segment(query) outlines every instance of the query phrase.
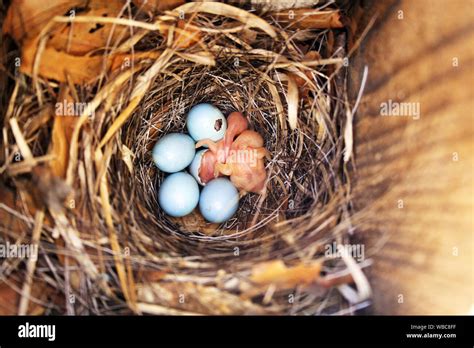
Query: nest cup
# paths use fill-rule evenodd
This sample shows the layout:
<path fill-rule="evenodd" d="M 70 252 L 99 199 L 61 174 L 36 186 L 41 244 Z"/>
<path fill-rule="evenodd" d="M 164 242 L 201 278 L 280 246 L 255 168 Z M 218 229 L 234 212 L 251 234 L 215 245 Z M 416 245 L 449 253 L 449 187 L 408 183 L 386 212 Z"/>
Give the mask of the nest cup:
<path fill-rule="evenodd" d="M 251 35 L 247 39 L 248 27 L 239 32 L 225 31 L 237 22 L 232 18 L 205 13 L 192 17 L 194 25 L 203 29 L 201 40 L 206 46 L 214 64 L 202 64 L 175 52 L 195 53 L 201 49 L 197 44 L 185 49 L 167 46 L 166 41 L 159 33 L 150 33 L 139 41 L 136 48 L 162 50 L 173 57 L 163 62 L 163 69 L 152 77 L 153 81 L 118 133 L 103 148 L 103 155 L 108 158 L 106 174 L 113 220 L 119 245 L 127 247 L 134 261 L 129 264 L 135 283 L 146 284 L 149 280 L 142 272 L 157 271 L 166 273 L 165 283 L 174 284 L 173 273 L 207 287 L 216 289 L 215 300 L 246 291 L 238 285 L 241 278 L 250 276 L 254 265 L 260 262 L 282 260 L 289 266 L 303 262 L 326 259 L 324 272 L 333 273 L 345 268 L 344 261 L 326 256 L 327 245 L 348 240 L 346 218 L 350 213 L 348 172 L 343 160 L 344 143 L 342 134 L 348 108 L 342 62 L 337 59 L 326 64 L 319 58 L 308 59 L 305 53 L 312 51 L 324 56 L 331 54 L 327 42 L 330 33 L 326 30 L 305 32 L 304 41 L 290 40 L 295 30 L 281 28 L 262 12 L 262 16 L 275 33 L 273 38 L 259 28 L 250 31 Z M 266 195 L 251 193 L 241 198 L 237 213 L 227 222 L 220 224 L 208 224 L 197 211 L 183 218 L 173 218 L 166 215 L 158 206 L 158 192 L 165 175 L 153 165 L 151 150 L 158 139 L 171 132 L 186 132 L 186 115 L 192 106 L 203 102 L 214 104 L 227 116 L 233 111 L 240 111 L 248 118 L 250 128 L 262 135 L 271 158 L 265 162 L 268 177 Z M 194 311 L 209 314 L 276 313 L 336 313 L 344 301 L 340 294 L 322 289 L 301 288 L 298 293 L 299 305 L 287 302 L 294 289 L 286 288 L 274 292 L 270 300 L 259 293 L 244 300 L 237 296 L 232 298 L 234 304 L 225 311 L 196 299 L 203 307 Z M 99 136 L 86 139 L 92 150 L 97 150 L 101 139 L 132 98 L 128 80 L 116 86 L 116 109 L 92 121 L 92 126 Z M 98 215 L 97 221 L 103 218 L 98 196 L 86 197 L 90 216 Z M 103 222 L 87 226 L 97 236 L 110 236 L 110 229 Z M 84 221 L 83 210 L 70 210 L 67 218 L 77 221 Z M 107 271 L 114 275 L 114 259 L 111 254 L 103 260 Z M 123 288 L 122 280 L 114 276 L 107 278 L 119 289 Z M 161 298 L 157 302 L 164 307 L 173 307 L 172 302 Z M 140 75 L 154 63 L 145 61 L 139 70 Z M 131 163 L 124 160 L 124 152 L 131 153 Z M 98 243 L 93 248 L 106 253 Z M 48 264 L 41 257 L 39 262 L 49 268 Z M 58 253 L 69 252 L 59 248 Z M 124 295 L 130 305 L 130 296 Z"/>
<path fill-rule="evenodd" d="M 235 55 L 220 52 L 216 59 L 216 67 L 210 67 L 197 65 L 191 66 L 189 71 L 179 77 L 167 76 L 158 78 L 145 98 L 142 108 L 138 108 L 127 127 L 126 144 L 136 155 L 134 176 L 123 182 L 128 187 L 124 192 L 126 196 L 137 198 L 133 201 L 144 205 L 139 210 L 131 204 L 130 209 L 136 209 L 139 223 L 145 222 L 143 228 L 151 238 L 161 235 L 178 250 L 186 250 L 193 256 L 193 250 L 188 250 L 190 240 L 203 242 L 194 245 L 199 248 L 201 254 L 205 254 L 206 249 L 212 250 L 225 241 L 245 240 L 251 245 L 260 246 L 264 242 L 261 237 L 272 237 L 272 243 L 278 243 L 278 228 L 274 225 L 279 222 L 287 223 L 293 218 L 300 218 L 299 223 L 311 225 L 308 220 L 328 203 L 336 184 L 324 175 L 332 170 L 331 155 L 336 155 L 327 152 L 327 144 L 333 139 L 337 138 L 337 134 L 328 134 L 322 142 L 318 142 L 317 135 L 321 126 L 315 121 L 313 112 L 304 109 L 299 112 L 298 129 L 291 130 L 285 115 L 279 115 L 272 95 L 260 74 L 255 72 L 254 64 L 262 62 L 251 57 L 241 57 L 236 65 Z M 242 198 L 235 216 L 223 224 L 206 223 L 197 210 L 185 218 L 170 218 L 159 208 L 157 194 L 164 175 L 153 164 L 150 150 L 159 138 L 170 132 L 186 132 L 185 124 L 187 113 L 192 106 L 202 102 L 210 103 L 219 108 L 226 116 L 234 111 L 242 111 L 248 120 L 250 128 L 262 135 L 265 141 L 265 146 L 271 154 L 271 159 L 266 162 L 268 195 L 249 193 Z M 286 88 L 282 83 L 275 85 L 285 105 Z M 181 68 L 175 67 L 177 73 L 190 65 L 186 64 Z M 119 165 L 125 173 L 129 170 Z M 267 68 L 261 65 L 260 69 Z"/>

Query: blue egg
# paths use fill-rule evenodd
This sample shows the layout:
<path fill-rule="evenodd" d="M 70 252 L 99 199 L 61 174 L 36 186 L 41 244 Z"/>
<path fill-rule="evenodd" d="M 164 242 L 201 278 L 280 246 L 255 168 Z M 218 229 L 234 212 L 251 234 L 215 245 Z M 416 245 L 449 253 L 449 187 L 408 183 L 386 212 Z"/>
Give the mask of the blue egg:
<path fill-rule="evenodd" d="M 226 221 L 232 217 L 238 209 L 239 199 L 239 194 L 236 188 L 229 179 L 223 178 L 217 178 L 212 180 L 203 188 L 199 202 L 199 207 L 202 215 L 208 222 L 219 223 Z"/>
<path fill-rule="evenodd" d="M 152 154 L 153 160 L 155 164 L 161 171 L 169 173 L 174 173 L 182 170 L 188 166 L 193 160 L 195 153 L 195 143 L 191 137 L 185 134 L 175 133 L 169 133 L 158 140 L 153 149 Z"/>
<path fill-rule="evenodd" d="M 197 182 L 189 173 L 182 172 L 172 174 L 165 178 L 160 187 L 158 198 L 160 207 L 169 215 L 175 217 L 182 217 L 192 212 L 199 202 L 199 188 Z"/>
<path fill-rule="evenodd" d="M 210 139 L 214 141 L 217 141 L 223 138 L 227 127 L 227 123 L 226 119 L 220 110 L 211 104 L 205 103 L 194 105 L 189 111 L 186 122 L 188 131 L 195 141 L 198 141 L 204 139 Z"/>

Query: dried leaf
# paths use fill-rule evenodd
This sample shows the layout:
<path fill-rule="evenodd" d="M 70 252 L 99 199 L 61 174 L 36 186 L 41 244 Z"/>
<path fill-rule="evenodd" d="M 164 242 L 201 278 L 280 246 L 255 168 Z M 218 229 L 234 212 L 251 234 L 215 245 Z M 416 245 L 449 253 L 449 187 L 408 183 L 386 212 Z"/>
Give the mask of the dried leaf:
<path fill-rule="evenodd" d="M 40 58 L 37 74 L 43 78 L 55 80 L 59 82 L 68 82 L 68 80 L 75 84 L 84 84 L 91 83 L 97 79 L 101 74 L 107 71 L 114 71 L 119 68 L 128 67 L 132 66 L 134 62 L 144 59 L 157 59 L 162 53 L 156 51 L 144 52 L 136 52 L 133 54 L 119 54 L 106 57 L 102 56 L 75 56 L 46 46 Z M 19 71 L 31 76 L 33 72 L 38 40 L 35 39 L 26 41 L 22 51 L 22 64 Z"/>
<path fill-rule="evenodd" d="M 0 282 L 0 315 L 18 315 L 18 307 L 21 297 L 20 292 L 21 284 L 17 281 L 8 280 L 11 284 L 17 288 L 17 291 L 8 284 L 4 282 Z M 52 293 L 52 289 L 48 287 L 45 283 L 39 282 L 32 287 L 31 297 L 45 302 L 47 298 Z M 30 301 L 29 309 L 27 313 L 29 315 L 42 315 L 46 309 L 36 302 Z"/>
<path fill-rule="evenodd" d="M 10 34 L 19 44 L 26 39 L 30 39 L 37 36 L 47 22 L 57 15 L 63 15 L 70 9 L 74 7 L 80 7 L 85 6 L 87 0 L 45 0 L 41 1 L 21 0 L 13 0 L 8 9 L 6 17 L 3 26 L 3 33 Z"/>
<path fill-rule="evenodd" d="M 126 33 L 130 30 L 125 26 L 115 26 L 111 23 L 77 22 L 72 23 L 59 23 L 52 32 L 52 36 L 48 41 L 47 45 L 59 51 L 63 51 L 73 55 L 83 55 L 97 49 L 105 48 L 109 42 L 112 47 L 127 39 Z M 95 0 L 90 2 L 86 11 L 76 14 L 75 18 L 86 16 L 92 16 L 114 18 L 120 15 L 124 6 L 123 1 L 115 1 Z"/>
<path fill-rule="evenodd" d="M 4 26 L 4 31 L 11 34 L 18 41 L 22 41 L 22 63 L 19 71 L 29 75 L 36 75 L 47 79 L 51 79 L 61 82 L 66 82 L 69 78 L 72 83 L 80 84 L 91 83 L 109 68 L 116 68 L 111 61 L 114 57 L 101 55 L 95 56 L 85 54 L 110 45 L 115 45 L 127 39 L 128 28 L 124 26 L 116 26 L 112 23 L 101 23 L 78 21 L 78 19 L 85 17 L 111 18 L 118 17 L 121 13 L 124 6 L 123 2 L 118 0 L 110 1 L 103 0 L 79 1 L 46 1 L 46 8 L 51 9 L 51 13 L 44 13 L 42 3 L 36 2 L 29 2 L 18 0 L 9 7 L 9 21 Z M 67 9 L 76 7 L 75 22 L 58 22 L 51 27 L 50 37 L 44 42 L 38 34 L 45 26 L 56 15 L 67 14 Z M 125 56 L 121 56 L 114 61 L 116 62 L 121 58 L 125 60 Z M 77 8 L 78 4 L 88 7 Z M 24 25 L 21 21 L 30 20 Z M 21 16 L 14 16 L 21 11 Z"/>
<path fill-rule="evenodd" d="M 280 288 L 292 288 L 298 285 L 308 285 L 316 281 L 320 276 L 321 266 L 321 262 L 314 262 L 310 264 L 301 264 L 291 267 L 287 267 L 282 260 L 275 260 L 258 264 L 253 267 L 250 279 L 253 282 L 259 285 L 267 285 L 274 284 Z"/>
<path fill-rule="evenodd" d="M 73 131 L 79 115 L 77 115 L 74 106 L 73 109 L 73 114 L 70 114 L 70 106 L 75 105 L 75 101 L 68 92 L 67 88 L 63 88 L 58 99 L 56 106 L 53 128 L 52 132 L 50 154 L 54 155 L 54 159 L 49 163 L 53 174 L 61 178 L 65 178 L 68 162 L 70 142 Z"/>
<path fill-rule="evenodd" d="M 46 47 L 39 58 L 38 75 L 47 79 L 52 79 L 61 82 L 67 82 L 68 75 L 73 83 L 82 84 L 91 82 L 99 77 L 103 69 L 104 58 L 100 56 L 74 56 L 64 52 L 58 51 L 53 48 Z M 22 48 L 22 63 L 20 67 L 20 71 L 28 75 L 33 75 L 33 70 L 38 44 L 38 39 L 35 39 L 26 41 Z"/>

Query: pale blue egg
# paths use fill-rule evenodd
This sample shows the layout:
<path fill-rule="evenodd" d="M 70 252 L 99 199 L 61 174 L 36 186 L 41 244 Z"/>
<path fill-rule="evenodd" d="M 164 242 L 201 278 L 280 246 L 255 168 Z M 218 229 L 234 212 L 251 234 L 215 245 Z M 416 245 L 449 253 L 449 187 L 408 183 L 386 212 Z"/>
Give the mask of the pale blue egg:
<path fill-rule="evenodd" d="M 194 140 L 197 141 L 204 139 L 210 139 L 214 141 L 217 141 L 223 138 L 227 127 L 227 123 L 226 119 L 220 110 L 216 107 L 208 103 L 202 103 L 194 106 L 189 111 L 186 122 L 188 131 Z"/>
<path fill-rule="evenodd" d="M 175 217 L 182 217 L 192 212 L 199 202 L 199 188 L 197 182 L 190 174 L 183 172 L 179 172 L 170 175 L 164 179 L 159 189 L 159 193 L 158 198 L 160 207 L 169 215 Z"/>
<path fill-rule="evenodd" d="M 236 188 L 228 178 L 216 178 L 207 183 L 207 184 L 203 189 L 199 201 L 199 207 L 202 215 L 207 221 L 215 223 L 220 223 L 228 220 L 235 214 L 238 208 L 239 200 L 239 194 Z"/>
<path fill-rule="evenodd" d="M 174 173 L 182 170 L 188 166 L 193 160 L 195 153 L 195 143 L 191 137 L 185 134 L 175 133 L 169 133 L 158 140 L 153 149 L 152 153 L 152 157 L 155 164 L 161 171 L 169 173 Z"/>
<path fill-rule="evenodd" d="M 196 180 L 200 185 L 205 185 L 201 180 L 199 176 L 199 169 L 201 165 L 202 157 L 206 151 L 209 151 L 206 149 L 205 149 L 197 151 L 195 156 L 189 167 L 189 171 L 190 173 Z"/>

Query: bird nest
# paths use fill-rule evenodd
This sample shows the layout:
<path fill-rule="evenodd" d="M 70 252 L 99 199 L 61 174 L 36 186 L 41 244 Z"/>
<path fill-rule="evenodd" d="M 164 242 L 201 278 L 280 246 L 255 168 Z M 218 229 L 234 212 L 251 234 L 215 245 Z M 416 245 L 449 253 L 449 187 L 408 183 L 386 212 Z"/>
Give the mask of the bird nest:
<path fill-rule="evenodd" d="M 116 43 L 87 57 L 101 59 L 101 71 L 90 80 L 74 72 L 48 71 L 48 43 L 55 26 L 40 31 L 32 65 L 20 69 L 14 76 L 8 105 L 4 113 L 1 171 L 2 179 L 2 241 L 38 245 L 37 260 L 3 261 L 4 281 L 17 291 L 22 312 L 100 314 L 148 313 L 155 314 L 329 314 L 351 312 L 363 299 L 361 287 L 367 286 L 358 264 L 347 254 L 337 254 L 336 245 L 350 242 L 350 178 L 347 166 L 351 149 L 345 132 L 351 111 L 347 98 L 344 59 L 347 45 L 342 27 L 340 10 L 330 6 L 315 12 L 323 22 L 320 29 L 307 30 L 285 23 L 283 15 L 263 9 L 244 10 L 218 3 L 185 4 L 175 9 L 153 15 L 140 12 L 138 6 L 127 9 L 135 18 L 88 15 L 54 17 L 50 23 L 93 25 L 98 31 L 110 27 L 129 30 Z M 157 193 L 164 176 L 153 164 L 151 150 L 158 139 L 169 132 L 185 132 L 186 113 L 199 102 L 210 102 L 226 114 L 240 110 L 248 119 L 250 128 L 261 134 L 271 155 L 265 163 L 267 174 L 266 195 L 250 193 L 241 198 L 236 216 L 221 224 L 207 223 L 197 211 L 183 218 L 170 218 L 159 208 Z M 67 114 L 69 104 L 82 107 L 76 115 Z"/>

